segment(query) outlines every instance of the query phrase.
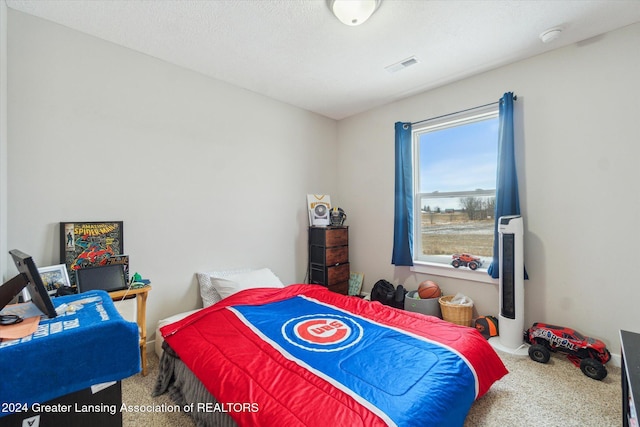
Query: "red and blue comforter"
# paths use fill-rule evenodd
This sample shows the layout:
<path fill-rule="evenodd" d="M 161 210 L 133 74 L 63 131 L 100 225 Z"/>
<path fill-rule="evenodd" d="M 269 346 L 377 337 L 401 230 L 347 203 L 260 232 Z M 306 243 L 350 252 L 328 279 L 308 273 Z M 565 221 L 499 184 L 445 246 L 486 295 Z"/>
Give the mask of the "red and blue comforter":
<path fill-rule="evenodd" d="M 254 289 L 243 291 L 161 330 L 166 341 L 240 426 L 339 426 L 462 426 L 473 401 L 486 393 L 491 385 L 508 372 L 493 349 L 475 329 L 454 325 L 436 318 L 395 309 L 379 304 L 337 294 L 315 285 L 293 285 L 280 289 Z"/>

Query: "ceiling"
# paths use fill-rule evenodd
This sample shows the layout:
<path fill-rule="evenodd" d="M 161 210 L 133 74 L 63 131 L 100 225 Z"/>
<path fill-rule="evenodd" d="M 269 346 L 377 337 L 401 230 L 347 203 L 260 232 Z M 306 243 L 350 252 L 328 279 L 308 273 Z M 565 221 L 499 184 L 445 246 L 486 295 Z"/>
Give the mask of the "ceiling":
<path fill-rule="evenodd" d="M 640 21 L 640 0 L 635 0 L 532 0 L 464 1 L 384 0 L 369 21 L 355 27 L 343 25 L 330 13 L 325 0 L 5 0 L 9 8 L 37 16 L 235 85 L 334 119 L 339 119 L 497 67 L 586 39 Z M 546 45 L 539 38 L 540 33 L 552 27 L 562 27 L 561 37 Z M 417 64 L 391 73 L 384 68 L 413 56 L 417 59 Z"/>

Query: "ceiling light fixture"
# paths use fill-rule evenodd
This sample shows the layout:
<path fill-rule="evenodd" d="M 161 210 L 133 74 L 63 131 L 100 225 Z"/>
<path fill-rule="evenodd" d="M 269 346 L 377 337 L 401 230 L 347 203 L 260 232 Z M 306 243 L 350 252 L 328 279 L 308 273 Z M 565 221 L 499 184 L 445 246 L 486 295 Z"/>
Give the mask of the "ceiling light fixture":
<path fill-rule="evenodd" d="M 350 26 L 356 26 L 365 22 L 378 8 L 380 6 L 381 0 L 327 0 L 327 5 L 334 15 L 343 23 Z"/>
<path fill-rule="evenodd" d="M 543 43 L 549 43 L 555 40 L 560 36 L 562 32 L 562 28 L 553 28 L 545 31 L 541 33 L 539 37 Z"/>

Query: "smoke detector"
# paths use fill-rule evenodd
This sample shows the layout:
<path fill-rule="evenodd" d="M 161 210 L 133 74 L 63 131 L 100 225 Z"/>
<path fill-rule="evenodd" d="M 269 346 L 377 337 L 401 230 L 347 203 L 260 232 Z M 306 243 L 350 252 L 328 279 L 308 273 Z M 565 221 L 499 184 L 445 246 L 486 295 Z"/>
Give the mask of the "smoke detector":
<path fill-rule="evenodd" d="M 544 43 L 549 43 L 555 40 L 560 36 L 562 32 L 562 28 L 554 28 L 546 30 L 539 35 L 540 40 Z"/>

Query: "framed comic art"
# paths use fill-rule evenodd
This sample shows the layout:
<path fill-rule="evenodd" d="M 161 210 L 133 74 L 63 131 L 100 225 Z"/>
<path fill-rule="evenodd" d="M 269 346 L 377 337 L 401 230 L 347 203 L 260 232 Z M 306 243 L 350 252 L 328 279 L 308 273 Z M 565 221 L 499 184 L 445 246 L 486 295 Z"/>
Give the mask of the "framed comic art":
<path fill-rule="evenodd" d="M 66 265 L 71 284 L 75 286 L 75 271 L 81 268 L 90 266 L 103 265 L 113 256 L 123 254 L 123 221 L 104 221 L 100 222 L 60 222 L 60 262 Z"/>
<path fill-rule="evenodd" d="M 62 287 L 70 287 L 71 285 L 67 269 L 65 264 L 60 264 L 51 266 L 38 268 L 38 272 L 40 275 L 49 295 L 53 295 L 56 294 L 58 289 Z"/>

